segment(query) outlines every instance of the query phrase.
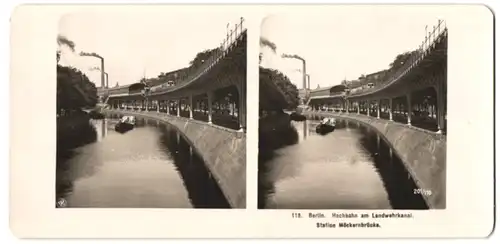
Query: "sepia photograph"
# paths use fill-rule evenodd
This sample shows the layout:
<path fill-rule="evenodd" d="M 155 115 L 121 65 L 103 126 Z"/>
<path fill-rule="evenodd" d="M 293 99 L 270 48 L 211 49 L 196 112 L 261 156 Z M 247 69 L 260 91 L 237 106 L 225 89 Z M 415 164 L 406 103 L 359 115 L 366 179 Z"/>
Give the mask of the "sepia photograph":
<path fill-rule="evenodd" d="M 57 150 L 55 192 L 55 208 L 246 208 L 246 90 L 247 31 L 245 19 L 231 11 L 214 13 L 195 11 L 179 13 L 164 12 L 150 8 L 145 11 L 122 11 L 109 9 L 103 10 L 76 11 L 65 15 L 60 19 L 57 40 Z"/>
<path fill-rule="evenodd" d="M 10 21 L 10 61 L 9 116 L 9 225 L 11 234 L 18 238 L 114 238 L 127 239 L 272 238 L 465 238 L 490 236 L 495 227 L 494 102 L 494 14 L 486 5 L 326 4 L 274 4 L 270 5 L 216 4 L 115 4 L 53 5 L 27 4 L 14 8 Z"/>
<path fill-rule="evenodd" d="M 347 11 L 337 15 L 319 14 L 279 14 L 267 16 L 262 23 L 260 40 L 259 79 L 258 205 L 258 209 L 446 209 L 447 78 L 448 30 L 446 20 L 432 12 L 414 11 L 410 8 L 403 8 L 399 11 L 384 11 L 374 8 L 369 11 Z"/>
<path fill-rule="evenodd" d="M 332 4 L 250 4 L 115 4 L 53 5 L 27 4 L 14 8 L 10 21 L 10 62 L 9 115 L 9 230 L 16 238 L 110 238 L 131 239 L 256 238 L 262 239 L 391 238 L 465 238 L 490 236 L 495 227 L 494 80 L 494 15 L 486 5 Z"/>

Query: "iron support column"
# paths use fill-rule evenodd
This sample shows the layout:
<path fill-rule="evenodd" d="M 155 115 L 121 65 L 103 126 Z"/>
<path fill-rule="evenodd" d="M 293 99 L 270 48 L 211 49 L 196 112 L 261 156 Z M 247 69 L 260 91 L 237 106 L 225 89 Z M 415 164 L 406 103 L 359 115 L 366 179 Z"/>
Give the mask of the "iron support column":
<path fill-rule="evenodd" d="M 245 97 L 244 99 L 245 94 L 244 90 L 245 90 L 243 86 L 244 86 L 243 82 L 239 82 L 241 83 L 237 85 L 238 99 L 239 106 L 238 107 L 238 111 L 239 131 L 242 132 L 243 132 L 246 124 L 246 120 L 245 115 L 246 115 L 245 108 Z"/>
<path fill-rule="evenodd" d="M 177 104 L 177 117 L 180 117 L 181 101 L 181 99 L 178 99 Z"/>
<path fill-rule="evenodd" d="M 214 92 L 210 91 L 207 93 L 208 107 L 208 123 L 211 124 L 212 124 L 212 109 L 213 97 L 213 93 Z"/>
<path fill-rule="evenodd" d="M 407 123 L 410 127 L 411 125 L 412 109 L 411 97 L 411 93 L 408 93 L 406 97 L 407 99 Z"/>
<path fill-rule="evenodd" d="M 367 104 L 366 108 L 367 106 L 367 116 L 370 116 L 371 102 L 369 99 L 366 103 Z"/>
<path fill-rule="evenodd" d="M 189 118 L 192 119 L 193 119 L 193 97 L 191 93 L 189 96 Z"/>
<path fill-rule="evenodd" d="M 165 103 L 166 109 L 167 116 L 168 115 L 170 115 L 170 100 L 166 100 L 166 105 Z"/>
<path fill-rule="evenodd" d="M 438 83 L 435 87 L 436 91 L 437 112 L 436 116 L 437 120 L 437 126 L 438 130 L 436 133 L 441 134 L 444 128 L 445 114 L 444 109 L 445 105 L 444 100 L 444 90 L 442 87 L 441 81 L 438 81 Z"/>
<path fill-rule="evenodd" d="M 392 121 L 393 121 L 393 99 L 391 98 L 389 98 L 389 120 Z"/>
<path fill-rule="evenodd" d="M 380 119 L 380 99 L 378 99 L 377 101 L 376 99 L 377 107 L 377 119 Z"/>

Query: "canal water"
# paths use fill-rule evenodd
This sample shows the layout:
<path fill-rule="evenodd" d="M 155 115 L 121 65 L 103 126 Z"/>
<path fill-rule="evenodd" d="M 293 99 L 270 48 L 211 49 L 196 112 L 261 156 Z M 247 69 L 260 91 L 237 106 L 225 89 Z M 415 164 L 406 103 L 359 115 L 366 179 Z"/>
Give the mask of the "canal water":
<path fill-rule="evenodd" d="M 370 128 L 355 122 L 344 120 L 337 120 L 337 125 L 335 131 L 325 135 L 315 133 L 315 127 L 320 121 L 322 117 L 311 117 L 307 120 L 302 122 L 291 122 L 291 127 L 280 135 L 259 135 L 259 191 L 258 208 L 283 209 L 427 209 L 428 207 L 422 197 L 414 194 L 413 190 L 417 188 L 402 162 L 393 152 L 386 142 L 374 131 Z"/>
<path fill-rule="evenodd" d="M 114 126 L 118 121 L 118 115 L 104 120 L 91 120 L 89 126 L 94 135 L 82 136 L 73 139 L 84 141 L 83 145 L 74 149 L 65 148 L 63 144 L 58 146 L 56 182 L 56 199 L 58 207 L 95 207 L 104 208 L 108 207 L 117 208 L 122 207 L 133 208 L 137 207 L 148 208 L 226 208 L 230 207 L 217 184 L 200 157 L 179 132 L 170 126 L 151 120 L 137 120 L 136 128 L 125 133 L 119 133 L 114 130 Z"/>

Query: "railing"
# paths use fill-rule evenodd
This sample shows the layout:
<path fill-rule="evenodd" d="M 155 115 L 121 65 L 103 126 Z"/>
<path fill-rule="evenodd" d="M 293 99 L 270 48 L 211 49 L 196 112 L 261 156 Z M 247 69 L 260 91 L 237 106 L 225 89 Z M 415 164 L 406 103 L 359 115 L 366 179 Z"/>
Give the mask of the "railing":
<path fill-rule="evenodd" d="M 325 99 L 342 98 L 346 98 L 347 95 L 348 97 L 348 93 L 344 91 L 342 92 L 333 92 L 327 95 L 318 95 L 314 96 L 314 95 L 309 97 L 307 101 L 309 102 L 310 100 Z"/>
<path fill-rule="evenodd" d="M 221 44 L 216 50 L 208 59 L 204 61 L 202 65 L 193 72 L 191 72 L 186 76 L 184 78 L 180 78 L 174 85 L 168 84 L 171 81 L 152 87 L 148 95 L 152 95 L 171 90 L 188 83 L 197 79 L 206 73 L 216 65 L 219 61 L 225 57 L 233 46 L 239 41 L 246 30 L 246 27 L 243 26 L 244 21 L 244 17 L 240 17 L 240 22 L 234 25 L 234 29 L 232 29 L 228 32 L 226 37 Z M 110 92 L 115 95 L 138 95 L 134 93 L 122 92 L 118 89 L 109 88 Z M 118 90 L 117 92 L 114 91 Z"/>
<path fill-rule="evenodd" d="M 240 129 L 240 124 L 237 115 L 225 114 L 221 111 L 212 111 L 212 124 L 217 126 L 236 131 Z M 148 106 L 147 108 L 141 105 L 137 106 L 130 106 L 124 111 L 131 112 L 148 112 L 152 114 L 164 116 L 166 114 L 166 110 L 162 109 L 158 109 L 154 106 Z M 168 114 L 172 117 L 181 117 L 186 119 L 190 119 L 190 111 L 182 108 L 179 111 L 179 116 L 177 116 L 177 108 L 171 107 Z M 196 121 L 206 123 L 208 122 L 208 111 L 203 111 L 199 110 L 197 111 L 193 111 L 193 120 Z M 110 105 L 109 109 L 125 109 L 125 107 L 111 106 Z"/>
<path fill-rule="evenodd" d="M 113 96 L 128 95 L 128 88 L 123 86 L 119 86 L 121 87 L 113 87 L 105 88 L 102 90 L 98 90 L 97 93 L 98 96 Z"/>
<path fill-rule="evenodd" d="M 447 29 L 446 24 L 443 20 L 439 20 L 438 25 L 434 26 L 432 31 L 428 32 L 425 37 L 425 40 L 420 44 L 418 49 L 412 53 L 412 54 L 400 68 L 394 72 L 390 74 L 390 78 L 386 78 L 386 81 L 376 85 L 372 88 L 358 90 L 351 93 L 353 95 L 362 94 L 368 91 L 373 91 L 380 90 L 393 83 L 408 73 L 412 69 L 418 65 L 435 46 L 440 39 L 447 34 Z"/>
<path fill-rule="evenodd" d="M 188 83 L 197 79 L 203 75 L 211 69 L 222 59 L 227 55 L 229 51 L 242 36 L 245 33 L 246 29 L 243 25 L 244 20 L 241 16 L 240 23 L 235 24 L 234 29 L 232 29 L 228 32 L 226 37 L 221 44 L 211 56 L 199 67 L 195 71 L 191 73 L 183 79 L 179 80 L 176 85 L 167 87 L 160 87 L 153 93 L 158 93 L 170 90 Z"/>
<path fill-rule="evenodd" d="M 332 92 L 331 91 L 330 96 L 334 97 L 341 96 L 346 96 L 347 92 L 343 91 L 341 92 Z"/>

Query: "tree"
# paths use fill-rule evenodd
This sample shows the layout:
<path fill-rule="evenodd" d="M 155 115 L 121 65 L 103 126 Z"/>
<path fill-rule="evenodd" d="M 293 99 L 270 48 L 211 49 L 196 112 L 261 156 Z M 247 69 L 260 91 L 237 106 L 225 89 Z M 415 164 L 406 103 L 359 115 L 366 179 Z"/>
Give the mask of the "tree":
<path fill-rule="evenodd" d="M 195 69 L 199 67 L 209 60 L 213 55 L 221 49 L 219 48 L 215 48 L 213 49 L 205 50 L 201 52 L 198 53 L 195 57 L 190 63 L 190 67 Z"/>
<path fill-rule="evenodd" d="M 271 82 L 275 84 L 277 88 L 281 91 L 287 103 L 287 108 L 292 109 L 296 108 L 299 104 L 299 95 L 297 87 L 291 82 L 289 78 L 282 73 L 277 70 L 260 67 L 259 78 L 261 83 L 266 82 Z M 266 38 L 262 37 L 260 39 L 260 46 L 270 48 L 275 54 L 277 49 L 277 45 L 273 42 Z M 260 52 L 259 57 L 259 65 L 262 60 L 262 52 Z"/>
<path fill-rule="evenodd" d="M 56 69 L 57 67 L 57 110 L 58 114 L 62 111 L 77 110 L 86 107 L 92 107 L 96 105 L 98 98 L 97 93 L 97 89 L 94 83 L 92 83 L 84 73 L 74 67 L 62 66 L 58 64 L 61 54 L 58 48 L 56 55 L 57 59 Z M 75 49 L 75 43 L 63 36 L 58 35 L 57 40 L 58 46 L 59 48 L 63 45 L 68 46 L 73 52 Z"/>
<path fill-rule="evenodd" d="M 57 105 L 58 111 L 65 110 L 77 110 L 86 107 L 94 107 L 98 99 L 97 93 L 97 89 L 94 83 L 90 82 L 87 76 L 75 68 L 65 66 L 57 65 Z"/>
<path fill-rule="evenodd" d="M 260 67 L 260 76 L 259 78 L 261 83 L 266 82 L 271 82 L 275 84 L 277 88 L 281 91 L 287 103 L 287 108 L 292 109 L 296 108 L 299 104 L 299 95 L 297 87 L 291 82 L 289 78 L 282 73 L 276 70 Z"/>
<path fill-rule="evenodd" d="M 356 88 L 362 86 L 362 84 L 360 80 L 351 80 L 353 81 L 348 81 L 346 86 L 350 88 L 351 89 Z"/>
<path fill-rule="evenodd" d="M 216 53 L 220 51 L 220 48 L 215 48 L 213 49 L 208 49 L 200 52 L 196 54 L 195 58 L 189 63 L 189 67 L 182 69 L 178 70 L 175 77 L 172 77 L 172 74 L 167 75 L 167 72 L 161 72 L 157 77 L 149 78 L 142 77 L 138 82 L 143 83 L 153 86 L 165 83 L 174 80 L 175 83 L 178 79 L 182 79 L 186 77 L 188 73 L 196 72 L 196 70 L 200 68 L 204 63 L 209 61 L 211 57 L 215 55 Z M 176 76 L 179 75 L 179 77 Z"/>
<path fill-rule="evenodd" d="M 392 72 L 396 71 L 405 64 L 412 55 L 417 53 L 421 51 L 418 50 L 416 50 L 409 52 L 405 52 L 397 55 L 394 60 L 389 66 L 390 66 L 390 71 Z"/>

